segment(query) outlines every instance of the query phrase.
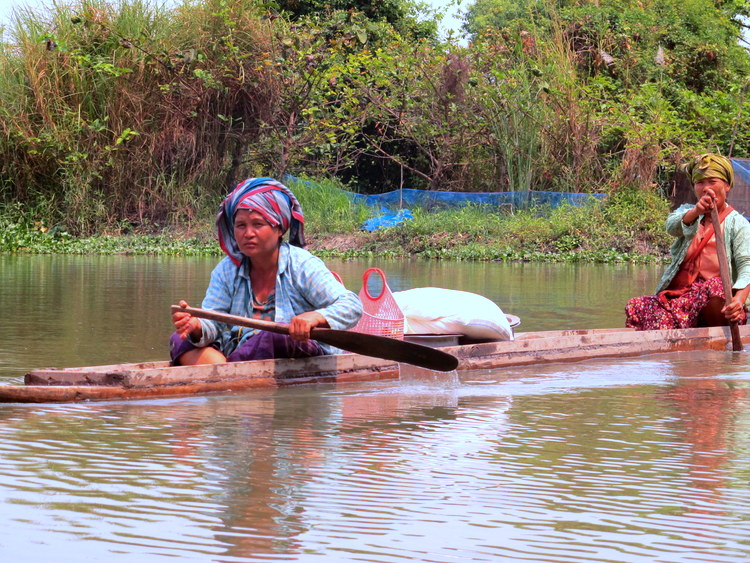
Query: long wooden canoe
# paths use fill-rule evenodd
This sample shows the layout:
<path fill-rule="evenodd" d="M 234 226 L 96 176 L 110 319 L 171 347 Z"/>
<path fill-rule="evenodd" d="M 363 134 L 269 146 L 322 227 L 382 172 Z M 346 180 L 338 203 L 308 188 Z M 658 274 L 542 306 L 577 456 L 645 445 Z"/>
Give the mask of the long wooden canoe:
<path fill-rule="evenodd" d="M 351 354 L 301 359 L 267 360 L 230 363 L 205 366 L 169 366 L 168 362 L 155 362 L 58 369 L 36 369 L 27 374 L 23 385 L 0 385 L 0 402 L 22 402 L 27 403 L 135 399 L 190 395 L 307 383 L 335 383 L 399 378 L 400 366 L 392 361 Z M 630 329 L 567 330 L 519 333 L 514 341 L 460 344 L 441 348 L 459 358 L 458 371 L 559 362 L 579 361 L 593 358 L 622 357 L 691 350 L 725 350 L 732 343 L 728 326 L 677 330 L 636 332 Z M 746 346 L 750 341 L 750 327 L 742 326 L 739 331 Z"/>

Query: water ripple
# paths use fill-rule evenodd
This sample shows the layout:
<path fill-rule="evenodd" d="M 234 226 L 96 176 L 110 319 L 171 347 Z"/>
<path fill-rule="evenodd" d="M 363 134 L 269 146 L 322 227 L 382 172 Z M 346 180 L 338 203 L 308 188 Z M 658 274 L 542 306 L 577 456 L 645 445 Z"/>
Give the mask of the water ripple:
<path fill-rule="evenodd" d="M 732 363 L 738 378 L 681 377 L 688 360 L 655 358 L 630 363 L 550 366 L 532 372 L 472 373 L 458 383 L 417 381 L 303 388 L 191 399 L 45 407 L 8 407 L 0 411 L 0 501 L 7 519 L 0 535 L 2 557 L 32 553 L 39 560 L 78 561 L 83 558 L 156 560 L 168 557 L 200 561 L 412 561 L 667 562 L 736 562 L 750 560 L 750 407 L 746 372 Z"/>

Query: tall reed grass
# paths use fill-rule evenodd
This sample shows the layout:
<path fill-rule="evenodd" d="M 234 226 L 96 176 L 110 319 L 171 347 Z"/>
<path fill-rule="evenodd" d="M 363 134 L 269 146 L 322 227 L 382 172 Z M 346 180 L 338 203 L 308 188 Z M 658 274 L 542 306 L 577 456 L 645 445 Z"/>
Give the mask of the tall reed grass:
<path fill-rule="evenodd" d="M 183 5 L 175 10 L 148 1 L 125 0 L 116 4 L 83 0 L 70 6 L 56 6 L 47 17 L 25 10 L 17 11 L 9 29 L 10 39 L 0 54 L 0 157 L 3 161 L 1 195 L 5 200 L 51 201 L 57 219 L 76 232 L 85 233 L 128 216 L 133 222 L 165 224 L 178 218 L 193 218 L 197 206 L 222 194 L 233 181 L 245 146 L 257 138 L 264 114 L 272 113 L 277 81 L 267 64 L 271 48 L 258 3 L 246 0 L 228 3 L 218 0 Z"/>
<path fill-rule="evenodd" d="M 321 179 L 310 181 L 303 178 L 285 180 L 286 185 L 290 188 L 298 199 L 305 215 L 306 224 L 312 228 L 312 232 L 323 234 L 347 233 L 359 230 L 362 225 L 374 212 L 365 205 L 354 202 L 340 183 L 331 179 Z"/>

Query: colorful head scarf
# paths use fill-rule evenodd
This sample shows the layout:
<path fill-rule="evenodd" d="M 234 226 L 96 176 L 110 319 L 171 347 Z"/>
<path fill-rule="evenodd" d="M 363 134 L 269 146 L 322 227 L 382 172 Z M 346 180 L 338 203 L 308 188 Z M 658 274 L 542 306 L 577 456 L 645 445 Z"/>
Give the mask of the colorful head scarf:
<path fill-rule="evenodd" d="M 695 184 L 703 179 L 716 177 L 725 180 L 732 188 L 734 180 L 734 171 L 730 160 L 722 156 L 710 153 L 706 153 L 697 157 L 685 165 L 684 169 L 690 178 L 692 183 Z"/>
<path fill-rule="evenodd" d="M 305 247 L 304 230 L 304 218 L 300 204 L 292 192 L 285 186 L 279 182 L 270 178 L 251 178 L 240 183 L 221 203 L 216 220 L 219 242 L 222 249 L 239 268 L 244 256 L 240 251 L 234 236 L 234 230 L 233 225 L 235 213 L 240 209 L 247 209 L 258 212 L 274 227 L 280 226 L 282 234 L 289 230 L 289 244 L 301 247 Z"/>

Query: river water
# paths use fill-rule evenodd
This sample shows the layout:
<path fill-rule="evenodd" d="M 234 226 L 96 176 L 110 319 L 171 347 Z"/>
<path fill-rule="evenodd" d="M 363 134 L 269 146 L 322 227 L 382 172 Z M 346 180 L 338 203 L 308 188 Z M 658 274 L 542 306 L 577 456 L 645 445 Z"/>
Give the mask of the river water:
<path fill-rule="evenodd" d="M 186 398 L 56 405 L 0 405 L 0 561 L 280 561 L 453 562 L 457 561 L 592 562 L 742 562 L 750 560 L 750 358 L 745 352 L 689 352 L 615 360 L 598 360 L 436 376 L 407 370 L 401 380 L 347 385 L 317 385 Z M 164 359 L 170 326 L 169 305 L 183 298 L 199 306 L 215 258 L 0 256 L 0 384 L 19 382 L 28 369 Z M 362 272 L 371 265 L 383 268 L 393 290 L 432 285 L 482 293 L 522 320 L 519 330 L 622 327 L 625 299 L 654 289 L 659 267 L 633 266 L 330 261 L 348 287 L 358 291 Z"/>

